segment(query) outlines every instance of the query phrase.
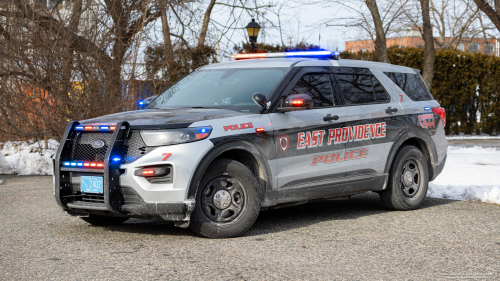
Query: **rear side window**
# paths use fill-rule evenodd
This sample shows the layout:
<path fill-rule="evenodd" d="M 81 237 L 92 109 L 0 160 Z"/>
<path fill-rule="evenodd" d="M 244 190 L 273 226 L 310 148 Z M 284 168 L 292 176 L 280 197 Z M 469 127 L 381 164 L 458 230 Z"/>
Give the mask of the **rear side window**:
<path fill-rule="evenodd" d="M 416 101 L 427 101 L 433 99 L 426 86 L 421 78 L 419 74 L 397 73 L 390 73 L 386 72 L 385 74 L 397 85 L 402 89 L 411 100 Z"/>
<path fill-rule="evenodd" d="M 389 102 L 390 98 L 380 83 L 374 76 L 370 75 L 346 74 L 336 74 L 341 88 L 345 103 L 348 105 L 360 104 L 381 103 Z"/>
<path fill-rule="evenodd" d="M 314 107 L 326 107 L 334 105 L 332 88 L 328 74 L 306 74 L 300 78 L 300 79 L 293 88 L 288 95 L 301 94 L 307 94 L 313 99 L 314 103 Z"/>

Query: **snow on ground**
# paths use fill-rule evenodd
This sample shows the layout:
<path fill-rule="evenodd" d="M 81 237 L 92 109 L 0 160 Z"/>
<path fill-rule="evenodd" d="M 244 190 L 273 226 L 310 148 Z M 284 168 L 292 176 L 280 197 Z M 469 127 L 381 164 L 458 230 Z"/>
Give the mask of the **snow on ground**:
<path fill-rule="evenodd" d="M 0 144 L 0 174 L 38 175 L 53 175 L 52 166 L 52 157 L 56 152 L 59 143 L 52 139 L 48 141 L 48 149 L 45 149 L 45 141 L 34 142 L 36 141 L 9 141 L 3 144 Z"/>
<path fill-rule="evenodd" d="M 450 146 L 448 149 L 448 157 L 443 171 L 433 182 L 429 183 L 429 188 L 427 196 L 437 198 L 444 198 L 460 200 L 469 200 L 500 204 L 500 152 L 494 148 L 470 147 L 456 147 Z"/>

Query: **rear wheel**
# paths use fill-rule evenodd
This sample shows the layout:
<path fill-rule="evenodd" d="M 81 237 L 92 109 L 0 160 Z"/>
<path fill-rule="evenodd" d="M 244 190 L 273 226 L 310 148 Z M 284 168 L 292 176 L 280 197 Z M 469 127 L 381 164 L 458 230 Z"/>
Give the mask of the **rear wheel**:
<path fill-rule="evenodd" d="M 395 210 L 410 210 L 418 208 L 426 197 L 428 186 L 428 170 L 424 155 L 420 150 L 413 146 L 402 146 L 395 155 L 390 171 L 387 189 L 379 193 L 383 203 L 387 208 Z"/>
<path fill-rule="evenodd" d="M 241 163 L 234 160 L 226 159 L 221 159 L 212 163 L 206 171 L 200 182 L 196 198 L 196 205 L 191 217 L 190 226 L 194 231 L 203 236 L 213 238 L 221 238 L 232 237 L 240 235 L 247 231 L 254 223 L 260 211 L 260 204 L 257 191 L 258 183 L 255 177 L 249 169 Z"/>
<path fill-rule="evenodd" d="M 129 219 L 130 218 L 124 217 L 119 217 L 103 216 L 91 214 L 90 213 L 88 217 L 81 217 L 81 219 L 88 223 L 92 225 L 98 226 L 117 225 L 122 223 Z"/>

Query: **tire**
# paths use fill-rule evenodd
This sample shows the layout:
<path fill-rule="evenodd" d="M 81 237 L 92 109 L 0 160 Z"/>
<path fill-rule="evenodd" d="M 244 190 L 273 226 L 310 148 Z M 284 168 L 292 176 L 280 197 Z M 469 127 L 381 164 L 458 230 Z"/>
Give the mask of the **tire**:
<path fill-rule="evenodd" d="M 424 156 L 421 151 L 414 146 L 406 145 L 400 148 L 396 154 L 392 163 L 388 181 L 387 188 L 379 193 L 383 204 L 388 208 L 394 210 L 412 210 L 418 208 L 425 199 L 428 187 L 429 176 L 428 167 Z"/>
<path fill-rule="evenodd" d="M 240 162 L 229 159 L 221 159 L 213 162 L 207 169 L 200 182 L 196 196 L 196 203 L 195 208 L 191 216 L 190 228 L 200 235 L 211 238 L 223 238 L 239 236 L 245 232 L 253 225 L 257 218 L 260 211 L 260 203 L 257 190 L 258 186 L 258 182 L 252 172 Z"/>
<path fill-rule="evenodd" d="M 82 217 L 80 218 L 91 225 L 100 226 L 118 225 L 129 219 L 128 217 L 121 217 L 103 216 L 91 214 L 90 213 L 88 217 Z"/>

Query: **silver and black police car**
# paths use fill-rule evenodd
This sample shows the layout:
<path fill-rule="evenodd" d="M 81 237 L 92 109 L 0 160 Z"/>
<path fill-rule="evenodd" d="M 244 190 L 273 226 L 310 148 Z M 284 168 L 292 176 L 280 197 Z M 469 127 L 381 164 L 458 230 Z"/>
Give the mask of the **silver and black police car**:
<path fill-rule="evenodd" d="M 417 70 L 411 68 L 367 61 L 340 60 L 329 51 L 261 54 L 247 54 L 233 55 L 234 61 L 204 66 L 179 81 L 155 99 L 143 110 L 119 113 L 68 124 L 54 161 L 54 193 L 57 203 L 68 213 L 94 225 L 120 224 L 130 218 L 142 218 L 172 221 L 179 227 L 190 227 L 200 235 L 215 238 L 238 236 L 248 230 L 256 220 L 261 209 L 312 200 L 347 196 L 370 191 L 378 192 L 384 205 L 393 210 L 411 210 L 419 207 L 425 198 L 429 182 L 436 178 L 443 169 L 447 154 L 447 143 L 444 132 L 445 110 L 434 100 Z"/>

